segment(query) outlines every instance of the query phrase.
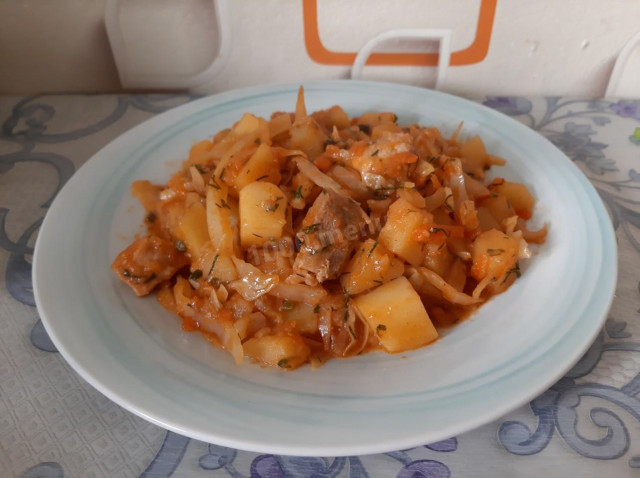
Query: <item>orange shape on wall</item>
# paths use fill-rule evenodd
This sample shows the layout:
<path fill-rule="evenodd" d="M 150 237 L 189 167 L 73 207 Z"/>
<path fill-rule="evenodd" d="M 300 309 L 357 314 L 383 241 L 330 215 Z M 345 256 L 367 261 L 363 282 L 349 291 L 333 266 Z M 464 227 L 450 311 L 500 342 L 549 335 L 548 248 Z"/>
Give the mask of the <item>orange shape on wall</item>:
<path fill-rule="evenodd" d="M 304 38 L 307 51 L 311 59 L 318 63 L 330 65 L 352 65 L 358 52 L 337 52 L 328 50 L 322 43 L 319 32 L 318 19 L 317 0 L 302 0 L 303 4 Z M 481 62 L 486 56 L 488 52 L 495 15 L 497 0 L 481 0 L 475 39 L 471 45 L 463 50 L 452 52 L 450 66 L 456 66 L 468 65 Z M 438 62 L 438 53 L 371 53 L 366 65 L 389 66 L 436 66 Z"/>

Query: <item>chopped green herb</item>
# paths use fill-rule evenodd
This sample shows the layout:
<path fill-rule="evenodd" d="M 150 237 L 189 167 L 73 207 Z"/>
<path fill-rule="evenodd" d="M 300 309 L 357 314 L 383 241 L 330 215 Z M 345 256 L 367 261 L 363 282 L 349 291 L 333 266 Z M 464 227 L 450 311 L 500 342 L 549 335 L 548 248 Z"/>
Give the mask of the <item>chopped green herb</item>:
<path fill-rule="evenodd" d="M 151 275 L 144 280 L 145 285 L 146 284 L 152 281 L 157 278 L 157 275 L 154 273 L 151 274 Z"/>
<path fill-rule="evenodd" d="M 265 179 L 269 177 L 269 175 L 264 175 L 260 177 L 255 180 L 258 181 Z"/>
<path fill-rule="evenodd" d="M 216 264 L 219 257 L 219 253 L 218 255 L 217 253 L 212 262 L 212 264 L 208 273 L 207 272 L 207 277 L 210 276 L 214 269 Z"/>
<path fill-rule="evenodd" d="M 328 249 L 333 246 L 333 243 L 328 243 L 319 249 L 313 250 L 311 251 L 311 255 L 315 255 Z"/>
<path fill-rule="evenodd" d="M 521 272 L 520 267 L 518 262 L 517 261 L 515 267 L 507 271 L 507 273 L 505 276 L 505 278 L 502 283 L 503 284 L 505 283 L 511 274 L 515 274 L 517 279 L 521 277 Z"/>
<path fill-rule="evenodd" d="M 491 193 L 491 197 L 497 198 L 498 196 L 498 194 L 496 193 Z"/>
<path fill-rule="evenodd" d="M 291 368 L 291 365 L 289 364 L 290 358 L 286 358 L 279 360 L 277 363 L 278 367 L 283 368 Z"/>
<path fill-rule="evenodd" d="M 381 280 L 373 280 L 373 282 L 378 284 L 381 285 L 383 284 L 383 281 Z"/>
<path fill-rule="evenodd" d="M 316 223 L 306 227 L 301 230 L 305 235 L 310 234 L 316 231 L 321 225 L 320 223 Z"/>
<path fill-rule="evenodd" d="M 191 273 L 189 277 L 190 280 L 197 280 L 202 277 L 203 273 L 202 270 L 198 269 L 197 269 L 192 272 Z"/>
<path fill-rule="evenodd" d="M 377 198 L 381 199 L 385 199 L 389 197 L 389 193 L 385 193 L 385 191 L 393 191 L 401 189 L 405 189 L 404 186 L 392 186 L 390 187 L 382 187 L 374 189 L 374 197 Z"/>
<path fill-rule="evenodd" d="M 181 240 L 177 240 L 179 241 L 176 241 L 174 246 L 176 250 L 182 253 L 186 252 L 187 250 L 186 244 Z"/>
<path fill-rule="evenodd" d="M 223 180 L 223 178 L 225 174 L 226 170 L 226 168 L 223 168 L 220 174 L 219 179 L 222 180 Z"/>
<path fill-rule="evenodd" d="M 304 199 L 304 197 L 302 193 L 302 185 L 300 185 L 296 191 L 294 197 L 295 198 Z"/>
<path fill-rule="evenodd" d="M 373 252 L 376 248 L 378 246 L 378 242 L 376 241 L 375 240 L 374 244 L 369 252 L 367 257 L 371 257 L 371 256 Z"/>
<path fill-rule="evenodd" d="M 145 221 L 149 223 L 152 223 L 156 221 L 157 217 L 156 213 L 152 211 L 146 216 Z"/>
<path fill-rule="evenodd" d="M 449 237 L 450 234 L 445 229 L 438 227 L 431 227 L 429 230 L 429 232 L 434 234 L 437 233 L 441 232 L 445 234 L 446 237 Z"/>
<path fill-rule="evenodd" d="M 366 124 L 359 124 L 358 127 L 360 131 L 367 135 L 370 135 L 371 133 L 371 126 Z"/>
<path fill-rule="evenodd" d="M 265 210 L 267 212 L 274 212 L 278 209 L 280 204 L 279 203 L 280 200 L 283 199 L 283 196 L 279 196 L 275 198 L 275 202 L 274 206 L 270 207 L 266 207 Z"/>
<path fill-rule="evenodd" d="M 231 208 L 229 204 L 223 199 L 221 199 L 221 203 L 219 204 L 216 203 L 216 206 L 220 208 L 225 208 L 231 210 Z"/>
<path fill-rule="evenodd" d="M 505 250 L 503 249 L 487 249 L 487 253 L 491 256 L 499 255 L 500 254 L 505 252 Z"/>
<path fill-rule="evenodd" d="M 337 143 L 334 140 L 330 139 L 326 141 L 325 141 L 323 150 L 326 150 L 326 147 L 330 145 L 334 145 Z"/>
<path fill-rule="evenodd" d="M 293 304 L 291 301 L 285 299 L 282 304 L 282 310 L 292 310 L 294 305 Z"/>
<path fill-rule="evenodd" d="M 140 279 L 141 277 L 137 275 L 132 274 L 129 270 L 125 269 L 122 274 L 123 274 L 124 277 L 135 279 Z"/>
<path fill-rule="evenodd" d="M 450 199 L 448 198 L 453 198 L 453 193 L 450 194 L 445 197 L 445 203 Z"/>
<path fill-rule="evenodd" d="M 520 268 L 519 263 L 516 263 L 516 266 L 512 269 L 509 271 L 515 273 L 518 278 L 521 277 L 521 272 Z"/>
<path fill-rule="evenodd" d="M 377 188 L 373 190 L 373 196 L 377 199 L 386 199 L 389 197 L 389 193 L 385 192 L 386 191 L 395 191 L 398 189 L 402 189 L 402 186 L 390 186 L 392 187 L 384 188 Z"/>
<path fill-rule="evenodd" d="M 354 339 L 357 339 L 357 336 L 353 330 L 351 326 L 348 327 L 350 333 Z"/>
<path fill-rule="evenodd" d="M 210 183 L 209 181 L 208 186 L 213 188 L 219 190 L 221 189 L 220 185 L 217 183 L 214 177 L 213 176 L 210 180 Z"/>
<path fill-rule="evenodd" d="M 264 237 L 260 235 L 255 233 L 252 233 L 253 236 L 254 234 L 254 236 L 259 238 L 263 238 Z"/>
<path fill-rule="evenodd" d="M 314 308 L 314 313 L 316 314 L 320 313 L 320 306 L 318 305 L 317 304 Z"/>
<path fill-rule="evenodd" d="M 374 157 L 378 155 L 379 151 L 377 148 L 371 155 L 371 157 Z"/>
<path fill-rule="evenodd" d="M 383 324 L 378 324 L 376 328 L 377 333 L 378 332 L 382 331 L 386 331 L 386 326 Z"/>
<path fill-rule="evenodd" d="M 394 123 L 397 123 L 398 120 L 398 116 L 395 114 L 393 115 L 394 119 Z"/>
<path fill-rule="evenodd" d="M 475 174 L 471 172 L 466 172 L 466 174 L 472 178 L 475 178 Z"/>

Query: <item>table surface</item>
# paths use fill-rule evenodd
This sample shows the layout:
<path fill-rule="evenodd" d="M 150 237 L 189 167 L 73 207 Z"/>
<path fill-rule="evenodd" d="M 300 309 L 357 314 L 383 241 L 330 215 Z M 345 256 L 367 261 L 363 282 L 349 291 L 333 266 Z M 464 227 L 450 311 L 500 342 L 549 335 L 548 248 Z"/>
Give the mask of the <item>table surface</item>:
<path fill-rule="evenodd" d="M 31 285 L 31 256 L 38 229 L 52 199 L 79 166 L 111 140 L 147 118 L 195 98 L 181 95 L 56 95 L 24 98 L 0 97 L 0 393 L 0 475 L 25 478 L 98 477 L 251 477 L 346 476 L 451 477 L 542 476 L 640 476 L 640 203 L 640 101 L 563 98 L 488 97 L 476 100 L 527 124 L 553 142 L 579 166 L 599 192 L 613 221 L 619 248 L 619 275 L 616 295 L 604 329 L 579 363 L 561 380 L 538 398 L 493 423 L 456 437 L 409 450 L 369 456 L 338 458 L 301 458 L 251 453 L 199 442 L 159 428 L 125 411 L 84 382 L 54 349 L 37 315 Z"/>

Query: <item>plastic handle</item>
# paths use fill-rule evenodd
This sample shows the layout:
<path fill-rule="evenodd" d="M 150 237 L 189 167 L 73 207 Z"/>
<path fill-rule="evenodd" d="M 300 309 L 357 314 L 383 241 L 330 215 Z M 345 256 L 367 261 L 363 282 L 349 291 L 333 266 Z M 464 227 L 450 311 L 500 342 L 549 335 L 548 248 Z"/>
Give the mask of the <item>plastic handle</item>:
<path fill-rule="evenodd" d="M 370 40 L 361 48 L 357 54 L 351 70 L 351 79 L 360 79 L 367 60 L 377 45 L 385 41 L 393 39 L 416 39 L 439 40 L 439 53 L 435 89 L 438 90 L 443 86 L 446 76 L 446 72 L 450 62 L 451 51 L 450 48 L 450 41 L 452 30 L 448 29 L 395 29 L 381 33 Z"/>
<path fill-rule="evenodd" d="M 218 54 L 204 70 L 193 74 L 165 75 L 136 73 L 127 54 L 127 48 L 118 19 L 118 14 L 122 0 L 107 0 L 105 8 L 105 24 L 109 40 L 122 86 L 126 88 L 180 89 L 191 89 L 210 82 L 222 69 L 229 56 L 231 47 L 231 33 L 228 0 L 212 0 L 215 9 L 219 39 L 219 47 Z"/>
<path fill-rule="evenodd" d="M 605 97 L 610 97 L 619 96 L 619 87 L 627 65 L 628 61 L 632 54 L 634 49 L 640 44 L 640 30 L 627 42 L 616 59 L 605 93 Z"/>

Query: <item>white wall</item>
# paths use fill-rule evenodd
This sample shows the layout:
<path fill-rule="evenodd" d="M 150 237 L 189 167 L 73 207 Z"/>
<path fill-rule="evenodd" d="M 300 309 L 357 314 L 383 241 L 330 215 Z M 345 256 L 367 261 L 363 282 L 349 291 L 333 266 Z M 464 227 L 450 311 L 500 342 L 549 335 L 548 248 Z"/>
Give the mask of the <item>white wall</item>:
<path fill-rule="evenodd" d="M 444 89 L 459 94 L 513 94 L 602 96 L 615 57 L 627 40 L 640 28 L 640 0 L 498 0 L 488 56 L 479 64 L 450 67 Z M 15 94 L 60 91 L 118 91 L 120 86 L 102 21 L 105 0 L 0 0 L 0 94 Z M 301 0 L 230 0 L 232 45 L 230 58 L 219 76 L 210 84 L 198 89 L 202 93 L 261 83 L 348 77 L 350 67 L 318 64 L 311 59 L 305 50 Z M 318 0 L 318 24 L 322 41 L 326 48 L 338 51 L 357 51 L 372 35 L 391 28 L 416 27 L 453 28 L 452 51 L 463 49 L 473 40 L 481 0 Z M 171 1 L 127 0 L 123 3 L 129 8 L 134 1 L 141 2 L 149 12 L 144 27 L 134 28 L 131 13 L 120 19 L 128 38 L 138 46 L 137 53 L 151 71 L 165 71 L 172 68 L 199 70 L 208 60 L 208 44 L 214 52 L 216 46 L 210 35 L 203 35 L 203 28 L 211 28 L 206 12 L 208 0 L 189 0 L 189 8 L 202 9 L 189 16 L 181 12 L 171 13 Z M 433 68 L 415 67 L 366 67 L 365 78 L 428 85 L 433 81 Z M 162 38 L 151 39 L 164 31 L 171 33 L 172 49 L 162 45 Z M 162 27 L 153 28 L 156 21 L 163 22 Z M 398 46 L 416 49 L 416 44 Z"/>

